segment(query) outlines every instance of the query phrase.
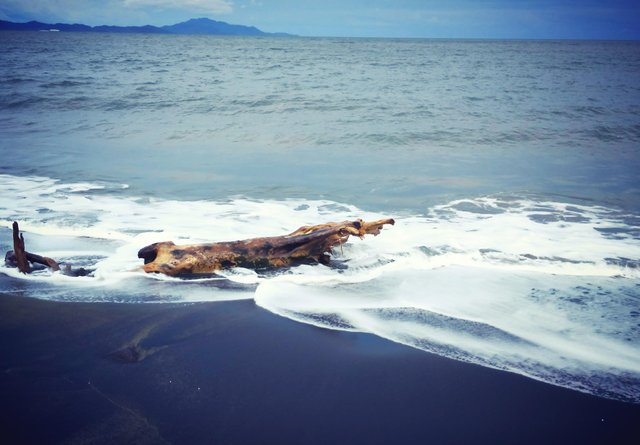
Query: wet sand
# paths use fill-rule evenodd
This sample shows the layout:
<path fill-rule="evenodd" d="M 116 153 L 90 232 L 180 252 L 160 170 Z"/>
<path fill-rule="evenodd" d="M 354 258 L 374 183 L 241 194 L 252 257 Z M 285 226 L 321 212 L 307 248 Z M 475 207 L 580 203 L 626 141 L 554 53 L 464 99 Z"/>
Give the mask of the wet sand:
<path fill-rule="evenodd" d="M 608 400 L 534 381 L 517 375 L 450 360 L 367 335 L 324 330 L 286 320 L 257 307 L 252 301 L 188 304 L 103 304 L 48 302 L 0 292 L 0 439 L 5 444 L 38 443 L 95 444 L 110 443 L 318 444 L 579 443 L 636 443 L 640 416 L 640 405 Z"/>

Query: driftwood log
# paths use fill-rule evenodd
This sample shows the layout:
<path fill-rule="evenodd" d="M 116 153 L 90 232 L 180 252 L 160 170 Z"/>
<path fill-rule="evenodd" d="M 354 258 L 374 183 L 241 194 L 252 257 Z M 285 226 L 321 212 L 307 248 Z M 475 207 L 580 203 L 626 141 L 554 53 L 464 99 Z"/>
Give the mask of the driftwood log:
<path fill-rule="evenodd" d="M 351 235 L 363 238 L 366 234 L 378 235 L 385 224 L 394 224 L 394 219 L 386 219 L 370 222 L 359 220 L 302 227 L 288 235 L 227 242 L 191 245 L 176 245 L 171 241 L 155 243 L 141 249 L 138 253 L 138 257 L 144 259 L 144 271 L 148 273 L 161 273 L 172 276 L 212 273 L 219 270 L 237 267 L 256 269 L 280 268 L 302 264 L 329 264 L 333 247 L 344 244 Z"/>

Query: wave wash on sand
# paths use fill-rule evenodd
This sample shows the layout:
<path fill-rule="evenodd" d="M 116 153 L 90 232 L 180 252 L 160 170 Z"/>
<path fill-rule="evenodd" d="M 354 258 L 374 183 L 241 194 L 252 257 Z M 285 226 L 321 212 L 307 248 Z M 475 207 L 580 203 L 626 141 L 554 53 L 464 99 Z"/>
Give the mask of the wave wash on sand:
<path fill-rule="evenodd" d="M 301 266 L 280 272 L 258 273 L 244 269 L 225 270 L 215 277 L 190 280 L 143 274 L 136 251 L 144 245 L 170 239 L 184 244 L 223 241 L 282 234 L 304 225 L 357 218 L 376 219 L 388 216 L 329 201 L 231 199 L 224 201 L 177 201 L 130 196 L 124 185 L 81 183 L 65 184 L 49 178 L 0 175 L 0 185 L 5 192 L 0 199 L 1 249 L 10 249 L 10 223 L 19 220 L 31 250 L 72 265 L 95 267 L 93 276 L 72 278 L 45 270 L 26 277 L 9 268 L 0 268 L 2 290 L 42 298 L 67 301 L 184 302 L 254 299 L 258 305 L 284 317 L 330 329 L 361 331 L 447 357 L 522 374 L 545 382 L 619 400 L 640 403 L 639 288 L 638 253 L 640 249 L 639 216 L 600 206 L 525 195 L 500 195 L 459 200 L 425 209 L 424 214 L 394 214 L 396 226 L 365 242 L 355 239 L 334 252 L 334 266 Z"/>

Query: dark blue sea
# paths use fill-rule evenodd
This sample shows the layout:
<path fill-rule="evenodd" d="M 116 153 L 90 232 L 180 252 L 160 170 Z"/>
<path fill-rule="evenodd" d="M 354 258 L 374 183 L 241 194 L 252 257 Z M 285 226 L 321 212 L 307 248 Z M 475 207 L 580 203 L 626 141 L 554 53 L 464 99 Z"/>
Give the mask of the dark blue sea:
<path fill-rule="evenodd" d="M 330 329 L 365 332 L 435 354 L 517 373 L 556 385 L 619 400 L 640 401 L 640 42 L 339 39 L 1 32 L 0 41 L 0 251 L 11 250 L 11 222 L 19 221 L 29 250 L 70 265 L 95 270 L 89 277 L 70 277 L 44 270 L 26 277 L 7 267 L 0 267 L 0 292 L 61 301 L 156 303 L 248 299 L 279 316 Z M 301 225 L 357 218 L 394 217 L 397 223 L 374 238 L 352 240 L 333 255 L 342 267 L 304 266 L 274 274 L 235 269 L 215 277 L 189 281 L 143 274 L 136 251 L 152 242 L 170 240 L 180 244 L 287 234 Z"/>

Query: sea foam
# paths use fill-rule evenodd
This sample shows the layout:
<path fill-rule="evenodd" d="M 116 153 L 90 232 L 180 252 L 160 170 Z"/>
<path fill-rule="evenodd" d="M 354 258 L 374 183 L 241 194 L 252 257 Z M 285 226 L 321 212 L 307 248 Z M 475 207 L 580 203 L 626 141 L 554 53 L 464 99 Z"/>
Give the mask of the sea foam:
<path fill-rule="evenodd" d="M 93 276 L 74 278 L 44 270 L 25 276 L 5 267 L 0 268 L 1 289 L 39 298 L 70 301 L 187 302 L 253 298 L 258 305 L 280 316 L 328 329 L 365 332 L 436 354 L 525 375 L 546 382 L 615 399 L 640 402 L 640 312 L 640 228 L 638 215 L 580 202 L 565 202 L 528 195 L 497 195 L 462 199 L 424 209 L 424 213 L 386 215 L 327 200 L 255 200 L 237 197 L 222 201 L 184 201 L 130 196 L 123 185 L 78 183 L 70 184 L 47 178 L 0 175 L 0 187 L 6 191 L 0 198 L 0 247 L 10 249 L 12 220 L 19 220 L 29 250 L 56 258 L 63 263 L 94 269 Z M 354 238 L 334 253 L 335 266 L 302 266 L 279 272 L 260 273 L 242 269 L 221 272 L 218 276 L 189 280 L 143 274 L 136 250 L 152 242 L 171 240 L 183 244 L 285 234 L 303 225 L 359 218 L 376 219 L 393 215 L 397 225 L 385 228 L 378 237 Z"/>

